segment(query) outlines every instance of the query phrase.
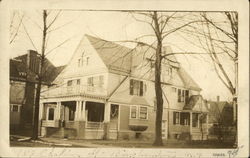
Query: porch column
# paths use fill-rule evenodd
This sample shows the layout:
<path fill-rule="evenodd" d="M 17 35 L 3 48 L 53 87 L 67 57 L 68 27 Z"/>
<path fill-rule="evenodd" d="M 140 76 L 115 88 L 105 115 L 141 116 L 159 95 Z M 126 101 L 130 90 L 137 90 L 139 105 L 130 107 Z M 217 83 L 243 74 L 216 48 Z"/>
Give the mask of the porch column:
<path fill-rule="evenodd" d="M 81 118 L 79 118 L 80 106 L 80 101 L 76 101 L 76 106 L 75 117 L 75 121 L 77 121 Z"/>
<path fill-rule="evenodd" d="M 197 127 L 200 128 L 200 115 L 202 114 L 198 113 L 197 116 L 198 114 Z"/>
<path fill-rule="evenodd" d="M 81 119 L 82 121 L 86 121 L 85 108 L 86 110 L 86 101 L 81 101 Z"/>
<path fill-rule="evenodd" d="M 109 129 L 110 115 L 110 111 L 111 105 L 109 102 L 105 104 L 104 119 L 104 139 L 109 139 Z"/>
<path fill-rule="evenodd" d="M 192 112 L 190 112 L 190 136 L 192 137 Z M 191 139 L 192 139 L 193 138 L 191 138 Z"/>
<path fill-rule="evenodd" d="M 61 102 L 57 102 L 57 109 L 56 116 L 56 120 L 60 120 L 61 119 L 60 115 L 61 117 Z"/>
<path fill-rule="evenodd" d="M 110 112 L 111 104 L 110 103 L 106 103 L 105 106 L 104 119 L 105 124 L 106 122 L 110 122 Z"/>
<path fill-rule="evenodd" d="M 84 139 L 85 137 L 85 102 L 81 100 L 79 100 L 78 102 L 77 100 L 76 113 L 77 117 L 77 121 L 74 123 L 76 124 L 77 136 L 78 139 Z"/>

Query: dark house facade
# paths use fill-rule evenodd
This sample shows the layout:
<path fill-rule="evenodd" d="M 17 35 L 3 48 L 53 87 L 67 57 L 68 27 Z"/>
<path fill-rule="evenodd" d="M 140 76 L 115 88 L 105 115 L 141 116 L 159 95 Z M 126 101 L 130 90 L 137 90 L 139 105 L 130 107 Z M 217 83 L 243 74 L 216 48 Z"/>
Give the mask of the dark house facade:
<path fill-rule="evenodd" d="M 28 130 L 32 128 L 33 122 L 33 108 L 35 100 L 37 82 L 38 80 L 38 76 L 40 61 L 40 55 L 36 51 L 30 50 L 27 52 L 29 53 L 10 59 L 10 133 L 15 134 L 20 132 L 24 130 Z M 58 74 L 62 71 L 63 67 L 55 67 L 47 58 L 45 64 L 43 75 L 43 86 L 48 86 L 52 85 L 52 82 Z"/>

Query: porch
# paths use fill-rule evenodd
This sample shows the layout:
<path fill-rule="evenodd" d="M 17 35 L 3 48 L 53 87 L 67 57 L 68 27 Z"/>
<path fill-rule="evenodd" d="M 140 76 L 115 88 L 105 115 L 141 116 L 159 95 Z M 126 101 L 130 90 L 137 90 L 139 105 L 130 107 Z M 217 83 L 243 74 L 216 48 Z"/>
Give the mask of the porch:
<path fill-rule="evenodd" d="M 194 140 L 199 140 L 203 139 L 203 140 L 207 139 L 208 131 L 208 117 L 207 113 L 204 113 L 196 111 L 184 110 L 185 111 L 177 112 L 173 112 L 173 125 L 169 128 L 172 138 L 185 140 L 189 139 Z"/>
<path fill-rule="evenodd" d="M 114 105 L 110 103 L 99 102 L 90 100 L 79 100 L 77 101 L 72 101 L 50 102 L 45 102 L 41 104 L 41 112 L 42 110 L 41 119 L 41 136 L 47 136 L 64 138 L 66 137 L 70 138 L 87 139 L 104 139 L 109 137 L 111 139 L 117 139 L 118 124 L 118 120 L 112 119 L 110 121 L 110 114 Z"/>

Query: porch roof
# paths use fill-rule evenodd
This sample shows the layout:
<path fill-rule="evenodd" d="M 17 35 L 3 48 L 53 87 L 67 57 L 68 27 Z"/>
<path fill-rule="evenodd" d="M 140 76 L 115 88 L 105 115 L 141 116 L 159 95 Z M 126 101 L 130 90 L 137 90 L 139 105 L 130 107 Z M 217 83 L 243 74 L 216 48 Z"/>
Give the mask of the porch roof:
<path fill-rule="evenodd" d="M 133 96 L 130 101 L 129 103 L 132 105 L 145 105 L 149 106 L 149 104 L 144 97 L 134 96 Z"/>

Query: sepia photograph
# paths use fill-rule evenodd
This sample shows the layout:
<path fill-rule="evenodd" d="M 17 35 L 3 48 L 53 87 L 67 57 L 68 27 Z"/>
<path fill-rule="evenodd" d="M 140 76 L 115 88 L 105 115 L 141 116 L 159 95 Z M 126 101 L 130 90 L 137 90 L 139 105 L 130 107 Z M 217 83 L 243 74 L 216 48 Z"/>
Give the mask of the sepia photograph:
<path fill-rule="evenodd" d="M 44 149 L 52 150 L 49 157 L 60 157 L 67 153 L 77 150 L 83 153 L 89 149 L 126 150 L 134 149 L 141 152 L 138 156 L 136 153 L 124 155 L 114 154 L 109 157 L 151 157 L 153 151 L 159 149 L 163 152 L 153 157 L 237 157 L 240 150 L 248 147 L 243 145 L 239 127 L 239 118 L 246 118 L 247 129 L 249 124 L 249 115 L 239 113 L 239 108 L 245 107 L 247 113 L 249 109 L 249 99 L 245 98 L 244 102 L 239 102 L 242 87 L 248 89 L 245 93 L 249 95 L 247 81 L 241 82 L 240 71 L 249 72 L 238 66 L 245 63 L 240 61 L 238 56 L 248 57 L 249 52 L 241 52 L 239 27 L 245 23 L 239 18 L 242 14 L 237 10 L 194 10 L 152 9 L 109 9 L 87 8 L 83 9 L 51 8 L 15 8 L 9 10 L 7 40 L 8 50 L 7 59 L 8 66 L 6 70 L 8 90 L 2 93 L 8 93 L 7 103 L 5 107 L 8 111 L 7 125 L 8 131 L 8 149 L 30 149 L 41 149 L 41 156 Z M 207 149 L 228 149 L 203 155 L 197 151 Z M 195 154 L 178 155 L 180 149 L 196 150 Z M 84 157 L 102 157 L 99 150 Z M 18 156 L 35 156 L 27 151 Z M 245 137 L 245 141 L 249 141 L 249 133 L 241 134 Z M 68 155 L 70 157 L 81 157 L 81 155 Z M 51 154 L 58 149 L 60 154 Z M 145 149 L 149 154 L 143 153 Z M 164 151 L 169 152 L 164 155 Z"/>

